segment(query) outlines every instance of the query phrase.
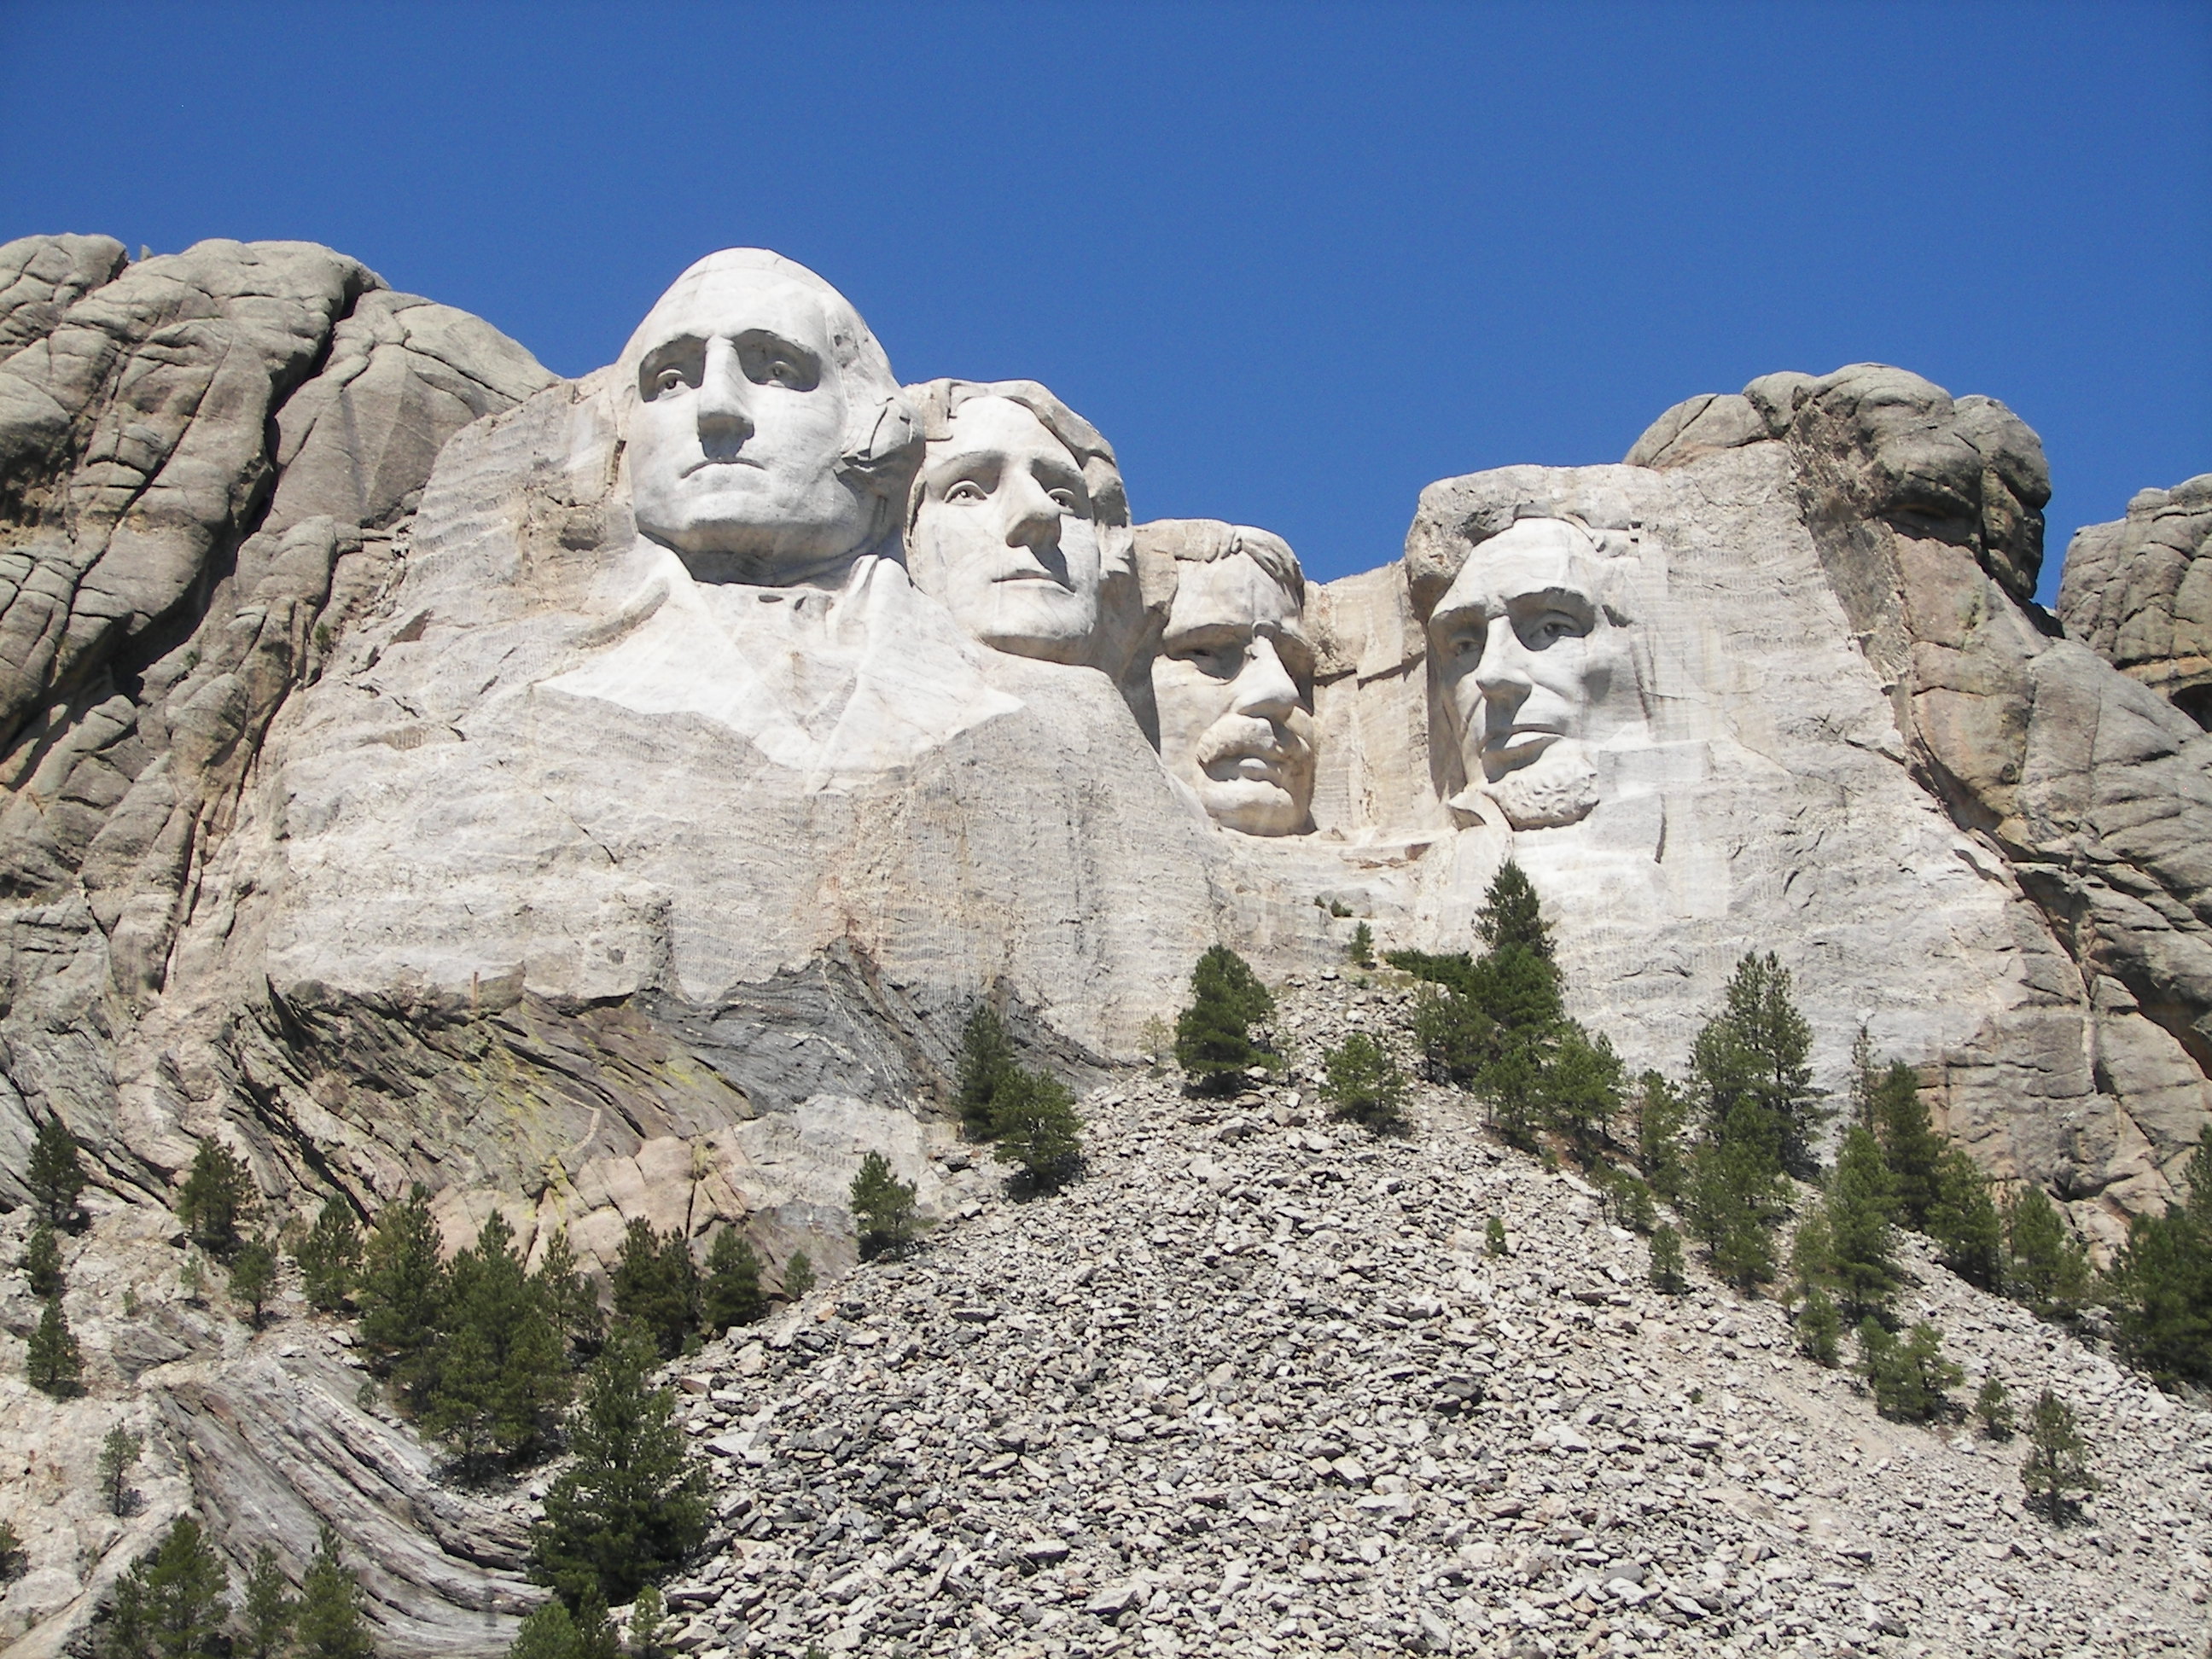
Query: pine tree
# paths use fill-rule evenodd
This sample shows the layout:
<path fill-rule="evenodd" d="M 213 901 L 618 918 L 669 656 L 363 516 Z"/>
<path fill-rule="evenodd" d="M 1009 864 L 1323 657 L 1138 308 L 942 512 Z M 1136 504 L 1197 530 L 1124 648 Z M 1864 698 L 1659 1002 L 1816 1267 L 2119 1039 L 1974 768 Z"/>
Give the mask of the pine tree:
<path fill-rule="evenodd" d="M 243 1630 L 233 1650 L 234 1659 L 282 1659 L 291 1637 L 299 1605 L 294 1598 L 272 1549 L 265 1544 L 258 1547 L 247 1577 L 240 1613 Z"/>
<path fill-rule="evenodd" d="M 336 1533 L 325 1524 L 302 1581 L 295 1621 L 296 1659 L 374 1659 L 374 1648 L 356 1574 L 342 1564 Z"/>
<path fill-rule="evenodd" d="M 1200 1091 L 1225 1092 L 1236 1087 L 1249 1066 L 1274 1065 L 1274 1057 L 1253 1041 L 1249 1027 L 1271 1017 L 1275 1005 L 1272 995 L 1242 957 L 1225 945 L 1215 945 L 1202 955 L 1192 973 L 1192 1003 L 1177 1017 L 1175 1053 L 1190 1089 Z"/>
<path fill-rule="evenodd" d="M 103 1498 L 111 1513 L 119 1517 L 127 1514 L 135 1495 L 130 1485 L 130 1475 L 143 1450 L 143 1437 L 117 1425 L 105 1437 L 96 1465 Z"/>
<path fill-rule="evenodd" d="M 430 1212 L 427 1190 L 416 1184 L 406 1200 L 386 1205 L 367 1239 L 358 1296 L 362 1310 L 360 1334 L 381 1373 L 392 1378 L 411 1404 L 418 1405 L 434 1382 L 437 1332 L 441 1328 L 447 1285 L 438 1229 Z"/>
<path fill-rule="evenodd" d="M 315 1222 L 291 1254 L 302 1273 L 303 1289 L 311 1305 L 322 1312 L 337 1312 L 343 1308 L 362 1268 L 363 1240 L 349 1203 L 343 1195 L 333 1195 L 324 1203 Z"/>
<path fill-rule="evenodd" d="M 1834 1369 L 1840 1361 L 1839 1344 L 1844 1324 L 1836 1304 L 1825 1289 L 1816 1284 L 1805 1289 L 1794 1322 L 1802 1352 L 1824 1367 Z"/>
<path fill-rule="evenodd" d="M 1485 1231 L 1485 1246 L 1486 1255 L 1493 1258 L 1501 1258 L 1508 1255 L 1508 1242 L 1507 1232 L 1501 1218 L 1493 1212 L 1486 1219 Z"/>
<path fill-rule="evenodd" d="M 1869 1101 L 1874 1119 L 1873 1130 L 1895 1189 L 1899 1224 L 1914 1231 L 1926 1231 L 1931 1212 L 1940 1199 L 1939 1164 L 1945 1145 L 1935 1130 L 1912 1068 L 1899 1062 L 1891 1064 L 1875 1081 Z"/>
<path fill-rule="evenodd" d="M 780 1278 L 781 1294 L 789 1302 L 795 1303 L 803 1299 L 816 1285 L 817 1277 L 807 1252 L 802 1249 L 793 1250 L 787 1261 Z"/>
<path fill-rule="evenodd" d="M 1771 1155 L 1768 1120 L 1755 1101 L 1739 1097 L 1715 1137 L 1698 1147 L 1692 1158 L 1687 1203 L 1692 1224 L 1707 1249 L 1716 1273 L 1729 1283 L 1746 1291 L 1772 1278 L 1774 1265 L 1773 1229 L 1787 1211 L 1787 1188 Z"/>
<path fill-rule="evenodd" d="M 647 1379 L 654 1358 L 650 1336 L 618 1326 L 593 1364 L 570 1425 L 569 1443 L 575 1462 L 552 1483 L 532 1534 L 532 1575 L 574 1607 L 595 1592 L 605 1605 L 629 1602 L 642 1585 L 663 1577 L 704 1540 L 708 1517 L 703 1473 L 689 1459 L 670 1391 L 652 1387 Z"/>
<path fill-rule="evenodd" d="M 1544 1076 L 1545 1115 L 1549 1125 L 1564 1133 L 1583 1158 L 1592 1158 L 1610 1139 L 1610 1127 L 1623 1105 L 1625 1071 L 1607 1037 L 1601 1034 L 1593 1040 L 1577 1022 L 1565 1019 L 1562 1024 Z"/>
<path fill-rule="evenodd" d="M 1879 1135 L 1879 1126 L 1874 1103 L 1874 1096 L 1879 1079 L 1869 1030 L 1863 1021 L 1855 1036 L 1851 1056 L 1851 1121 Z"/>
<path fill-rule="evenodd" d="M 228 1573 L 191 1516 L 179 1516 L 154 1551 L 138 1559 L 118 1582 L 113 1607 L 97 1649 L 102 1659 L 222 1659 L 228 1644 L 222 1632 L 228 1615 Z"/>
<path fill-rule="evenodd" d="M 1348 948 L 1348 958 L 1358 967 L 1371 969 L 1375 965 L 1373 933 L 1369 923 L 1362 920 L 1356 927 Z"/>
<path fill-rule="evenodd" d="M 767 1302 L 761 1285 L 761 1263 L 750 1243 L 736 1227 L 725 1225 L 716 1235 L 709 1252 L 703 1297 L 707 1329 L 715 1333 L 757 1322 L 767 1312 Z"/>
<path fill-rule="evenodd" d="M 239 1248 L 229 1267 L 228 1285 L 231 1299 L 249 1308 L 252 1325 L 258 1330 L 263 1325 L 266 1304 L 274 1290 L 276 1282 L 276 1260 L 274 1252 L 263 1239 L 250 1239 Z"/>
<path fill-rule="evenodd" d="M 474 1244 L 456 1255 L 448 1270 L 448 1291 L 442 1310 L 441 1362 L 427 1401 L 424 1427 L 454 1448 L 465 1472 L 477 1472 L 492 1455 L 516 1458 L 540 1446 L 550 1432 L 554 1414 L 568 1397 L 568 1380 L 561 1340 L 514 1245 L 514 1231 L 502 1213 L 495 1209 L 485 1221 Z"/>
<path fill-rule="evenodd" d="M 904 1254 L 915 1243 L 916 1188 L 914 1183 L 897 1181 L 887 1159 L 879 1152 L 872 1151 L 865 1156 L 849 1188 L 849 1206 L 858 1238 L 859 1253 L 863 1260 Z"/>
<path fill-rule="evenodd" d="M 664 1359 L 677 1357 L 697 1322 L 697 1280 L 687 1240 L 675 1231 L 661 1237 L 643 1218 L 634 1218 L 629 1223 L 610 1281 L 616 1315 L 640 1326 L 653 1334 Z"/>
<path fill-rule="evenodd" d="M 227 1258 L 240 1242 L 240 1226 L 250 1219 L 257 1206 L 257 1194 L 251 1173 L 245 1162 L 220 1143 L 211 1139 L 202 1140 L 179 1196 L 175 1212 L 197 1244 L 218 1258 Z"/>
<path fill-rule="evenodd" d="M 507 1659 L 620 1659 L 620 1644 L 607 1616 L 604 1600 L 594 1590 L 586 1595 L 574 1615 L 560 1599 L 551 1600 L 523 1620 L 515 1640 L 507 1651 Z M 637 1650 L 637 1659 L 650 1659 L 642 1650 Z"/>
<path fill-rule="evenodd" d="M 1861 1356 L 1858 1368 L 1882 1415 L 1901 1421 L 1929 1421 L 1954 1409 L 1947 1390 L 1963 1381 L 1963 1370 L 1942 1353 L 1940 1332 L 1929 1323 L 1916 1324 L 1901 1342 L 1870 1316 L 1861 1322 L 1858 1332 Z"/>
<path fill-rule="evenodd" d="M 1651 1235 L 1650 1249 L 1650 1279 L 1654 1287 L 1668 1295 L 1680 1295 L 1687 1289 L 1680 1236 L 1671 1224 L 1662 1224 Z"/>
<path fill-rule="evenodd" d="M 994 1103 L 1000 1088 L 1017 1068 L 1017 1056 L 1012 1040 L 1000 1016 L 986 1004 L 977 1004 L 963 1026 L 957 1076 L 957 1102 L 964 1131 L 974 1139 L 988 1139 L 994 1133 Z"/>
<path fill-rule="evenodd" d="M 1984 1433 L 1991 1439 L 2002 1441 L 2011 1437 L 2016 1428 L 2014 1414 L 2008 1394 L 2001 1379 L 1992 1372 L 1985 1379 L 1978 1390 L 1973 1407 L 1974 1413 L 1982 1420 Z"/>
<path fill-rule="evenodd" d="M 1985 1175 L 1962 1148 L 1949 1146 L 1940 1154 L 1936 1165 L 1936 1197 L 1926 1217 L 1925 1232 L 1936 1245 L 1943 1265 L 1970 1284 L 1991 1291 L 2001 1290 L 2004 1278 L 2003 1230 Z"/>
<path fill-rule="evenodd" d="M 1491 884 L 1475 918 L 1475 932 L 1493 953 L 1504 945 L 1524 949 L 1549 963 L 1554 956 L 1551 926 L 1541 915 L 1540 901 L 1534 889 L 1516 862 L 1508 859 Z"/>
<path fill-rule="evenodd" d="M 70 1397 L 80 1390 L 83 1367 L 78 1342 L 69 1327 L 58 1297 L 46 1299 L 38 1324 L 27 1342 L 26 1375 L 30 1385 L 56 1398 Z"/>
<path fill-rule="evenodd" d="M 532 1277 L 543 1307 L 560 1334 L 566 1351 L 595 1351 L 604 1333 L 604 1321 L 596 1289 L 579 1268 L 565 1227 L 552 1229 Z"/>
<path fill-rule="evenodd" d="M 1686 1095 L 1656 1070 L 1646 1070 L 1639 1079 L 1637 1122 L 1637 1154 L 1646 1180 L 1655 1192 L 1670 1204 L 1680 1204 L 1686 1188 L 1687 1168 L 1685 1140 L 1690 1117 L 1690 1103 Z"/>
<path fill-rule="evenodd" d="M 1824 1208 L 1831 1253 L 1831 1272 L 1838 1291 L 1842 1311 L 1855 1318 L 1885 1310 L 1898 1282 L 1892 1218 L 1896 1200 L 1893 1178 L 1873 1133 L 1855 1124 L 1846 1132 L 1827 1186 Z"/>
<path fill-rule="evenodd" d="M 2212 1382 L 2212 1131 L 2207 1131 L 2185 1173 L 2183 1204 L 2167 1206 L 2162 1216 L 2141 1215 L 2131 1218 L 2127 1240 L 2114 1259 L 2106 1290 L 2114 1314 L 2116 1342 L 2123 1357 L 2165 1388 Z"/>
<path fill-rule="evenodd" d="M 1420 1057 L 1423 1073 L 1431 1080 L 1464 1087 L 1471 1084 L 1492 1047 L 1496 1028 L 1471 995 L 1426 980 L 1417 988 L 1410 1019 L 1410 1030 Z"/>
<path fill-rule="evenodd" d="M 47 1300 L 62 1295 L 64 1285 L 58 1237 L 52 1224 L 42 1219 L 32 1228 L 21 1263 L 33 1296 Z"/>
<path fill-rule="evenodd" d="M 0 1521 L 0 1582 L 15 1577 L 23 1569 L 25 1553 L 21 1539 L 11 1522 Z"/>
<path fill-rule="evenodd" d="M 1353 1031 L 1340 1044 L 1325 1050 L 1322 1057 L 1325 1079 L 1318 1092 L 1336 1115 L 1355 1121 L 1377 1134 L 1403 1128 L 1405 1080 L 1396 1060 L 1383 1044 L 1367 1033 Z"/>
<path fill-rule="evenodd" d="M 2003 1216 L 2009 1261 L 2008 1290 L 2043 1318 L 2071 1318 L 2088 1296 L 2092 1279 L 2085 1249 L 2071 1236 L 2062 1216 L 2040 1187 L 2030 1184 L 2018 1190 L 2005 1204 Z"/>
<path fill-rule="evenodd" d="M 24 1175 L 36 1213 L 51 1227 L 66 1227 L 75 1215 L 78 1199 L 86 1182 L 78 1144 L 58 1117 L 47 1119 L 38 1130 Z"/>
<path fill-rule="evenodd" d="M 2028 1454 L 2021 1470 L 2031 1508 L 2041 1510 L 2054 1525 L 2063 1525 L 2072 1509 L 2069 1494 L 2095 1492 L 2098 1485 L 2087 1468 L 2088 1449 L 2070 1408 L 2046 1387 L 2031 1408 L 2027 1424 Z"/>
<path fill-rule="evenodd" d="M 664 1600 L 658 1587 L 648 1583 L 639 1591 L 628 1623 L 627 1646 L 635 1659 L 665 1659 L 663 1639 L 668 1626 Z"/>
<path fill-rule="evenodd" d="M 1777 1170 L 1808 1181 L 1819 1173 L 1813 1146 L 1820 1123 L 1826 1115 L 1812 1087 L 1809 1061 L 1811 1030 L 1792 999 L 1790 976 L 1771 953 L 1763 957 L 1753 953 L 1741 958 L 1725 994 L 1723 1010 L 1704 1027 L 1692 1045 L 1691 1073 L 1710 1123 L 1729 1122 L 1739 1103 L 1754 1106 L 1763 1125 L 1759 1136 L 1740 1135 L 1739 1140 L 1767 1147 Z"/>
<path fill-rule="evenodd" d="M 1074 1109 L 1074 1096 L 1065 1085 L 1047 1073 L 1017 1068 L 1001 1085 L 993 1107 L 993 1129 L 999 1144 L 994 1154 L 1000 1161 L 1018 1164 L 1032 1185 L 1042 1190 L 1054 1190 L 1073 1178 L 1082 1165 L 1081 1121 Z"/>

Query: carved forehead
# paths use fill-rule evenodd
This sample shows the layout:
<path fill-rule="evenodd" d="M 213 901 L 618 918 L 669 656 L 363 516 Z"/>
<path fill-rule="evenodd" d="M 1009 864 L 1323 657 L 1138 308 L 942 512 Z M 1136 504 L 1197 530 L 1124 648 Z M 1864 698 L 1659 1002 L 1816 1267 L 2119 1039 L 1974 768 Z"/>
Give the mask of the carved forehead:
<path fill-rule="evenodd" d="M 982 454 L 1051 458 L 1079 475 L 1082 467 L 1074 454 L 1028 407 L 1006 398 L 981 397 L 966 399 L 951 415 L 946 436 L 929 442 L 927 464 L 933 471 Z"/>
<path fill-rule="evenodd" d="M 1302 632 L 1302 609 L 1276 579 L 1252 558 L 1241 553 L 1208 561 L 1178 562 L 1176 587 L 1164 631 L 1169 639 L 1201 630 L 1230 628 L 1248 633 L 1264 627 L 1273 632 L 1297 635 Z"/>
<path fill-rule="evenodd" d="M 1435 611 L 1435 620 L 1468 611 L 1488 612 L 1525 595 L 1551 591 L 1574 594 L 1594 603 L 1597 598 L 1596 545 L 1579 526 L 1560 520 L 1522 520 L 1474 547 Z"/>
<path fill-rule="evenodd" d="M 852 306 L 836 289 L 807 267 L 763 249 L 732 249 L 708 256 L 687 269 L 653 306 L 624 348 L 621 362 L 633 369 L 647 352 L 683 334 L 734 333 L 748 328 L 765 328 L 822 353 L 844 374 L 859 375 L 872 392 L 889 396 L 896 387 L 886 355 Z"/>

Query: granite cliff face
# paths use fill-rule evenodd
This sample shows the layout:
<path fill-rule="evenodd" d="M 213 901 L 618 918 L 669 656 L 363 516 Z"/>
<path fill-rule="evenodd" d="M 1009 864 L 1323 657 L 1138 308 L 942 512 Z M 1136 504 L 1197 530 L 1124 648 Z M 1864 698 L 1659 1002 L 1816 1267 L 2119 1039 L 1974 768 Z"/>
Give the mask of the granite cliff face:
<path fill-rule="evenodd" d="M 366 1213 L 421 1181 L 455 1240 L 500 1206 L 528 1249 L 556 1225 L 598 1264 L 635 1217 L 698 1239 L 724 1223 L 840 1269 L 853 1254 L 842 1193 L 861 1152 L 882 1147 L 941 1217 L 985 1195 L 941 1110 L 961 1020 L 983 998 L 1063 1074 L 1092 1081 L 1154 1044 L 1199 951 L 1225 939 L 1275 976 L 1332 963 L 1358 918 L 1389 945 L 1461 950 L 1489 877 L 1516 858 L 1556 918 L 1577 1011 L 1638 1065 L 1674 1068 L 1744 950 L 1779 951 L 1819 1034 L 1821 1080 L 1839 1085 L 1855 1032 L 1916 1066 L 1952 1131 L 1996 1175 L 2049 1184 L 2097 1238 L 2163 1200 L 2212 1107 L 2212 743 L 2189 714 L 2202 663 L 2202 479 L 2076 539 L 2057 620 L 2033 605 L 2048 483 L 2035 434 L 2002 407 L 1879 366 L 1771 377 L 1668 410 L 1617 466 L 1501 469 L 1430 486 L 1398 562 L 1322 585 L 1266 530 L 1197 520 L 1137 524 L 1109 442 L 1034 382 L 898 384 L 883 348 L 827 283 L 776 256 L 737 250 L 685 272 L 610 368 L 562 382 L 480 320 L 391 290 L 358 263 L 309 245 L 213 243 L 133 264 L 106 238 L 36 237 L 0 247 L 0 910 L 8 945 L 0 1034 L 0 1203 L 13 1205 L 35 1126 L 59 1119 L 99 1164 L 94 1224 L 69 1268 L 94 1393 L 51 1411 L 6 1381 L 29 1493 L 40 1438 L 92 1443 L 118 1413 L 160 1426 L 166 1462 L 127 1528 L 57 1495 L 34 1571 L 0 1607 L 24 1655 L 58 1651 L 160 1519 L 192 1500 L 239 1529 L 330 1520 L 375 1565 L 366 1580 L 392 1652 L 477 1651 L 526 1600 L 514 1512 L 436 1486 L 419 1446 L 349 1397 L 337 1359 L 316 1343 L 248 1342 L 183 1296 L 166 1203 L 203 1138 L 240 1151 L 277 1218 L 341 1193 Z M 3 1318 L 20 1337 L 37 1307 L 12 1279 Z"/>

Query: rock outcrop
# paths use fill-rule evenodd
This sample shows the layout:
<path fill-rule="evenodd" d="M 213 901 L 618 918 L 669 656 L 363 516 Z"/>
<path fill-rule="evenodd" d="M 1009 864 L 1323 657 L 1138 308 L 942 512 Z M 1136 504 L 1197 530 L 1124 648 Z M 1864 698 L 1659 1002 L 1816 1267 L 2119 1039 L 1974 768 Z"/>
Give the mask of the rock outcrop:
<path fill-rule="evenodd" d="M 2067 631 L 2127 674 L 2164 696 L 2201 726 L 2212 727 L 2212 475 L 2204 473 L 2167 489 L 2147 489 L 2132 498 L 2123 520 L 2081 527 L 2069 543 L 2057 605 Z"/>

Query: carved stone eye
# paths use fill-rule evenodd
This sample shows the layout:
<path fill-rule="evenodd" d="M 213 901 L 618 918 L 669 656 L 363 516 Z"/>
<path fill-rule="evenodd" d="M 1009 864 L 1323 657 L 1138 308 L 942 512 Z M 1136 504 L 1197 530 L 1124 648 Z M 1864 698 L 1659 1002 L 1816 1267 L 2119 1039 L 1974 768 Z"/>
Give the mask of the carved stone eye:
<path fill-rule="evenodd" d="M 987 494 L 980 485 L 971 481 L 962 481 L 946 490 L 944 499 L 949 502 L 979 503 L 988 499 Z"/>

